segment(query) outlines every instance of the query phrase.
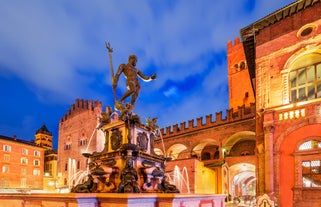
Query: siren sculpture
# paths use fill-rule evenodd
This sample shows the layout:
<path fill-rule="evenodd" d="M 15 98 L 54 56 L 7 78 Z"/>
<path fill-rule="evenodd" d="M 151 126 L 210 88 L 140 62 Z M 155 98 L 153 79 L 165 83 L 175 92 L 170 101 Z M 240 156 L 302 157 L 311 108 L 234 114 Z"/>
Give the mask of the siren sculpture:
<path fill-rule="evenodd" d="M 142 124 L 139 116 L 133 113 L 136 102 L 140 92 L 140 85 L 138 77 L 144 80 L 151 80 L 156 79 L 156 75 L 146 76 L 136 68 L 137 59 L 136 55 L 130 55 L 127 64 L 121 64 L 118 69 L 116 75 L 114 75 L 112 60 L 112 54 L 113 50 L 107 42 L 106 47 L 108 50 L 110 61 L 110 67 L 112 79 L 112 87 L 114 95 L 115 106 L 116 112 L 110 107 L 102 115 L 100 121 L 99 129 L 103 131 L 105 135 L 105 141 L 104 148 L 101 152 L 87 153 L 82 154 L 88 159 L 88 179 L 81 184 L 74 186 L 70 192 L 95 192 L 118 193 L 160 192 L 167 193 L 180 193 L 175 185 L 170 184 L 165 174 L 165 165 L 166 157 L 154 154 L 154 141 L 155 137 L 160 136 L 159 130 L 156 124 L 157 118 L 147 119 L 147 124 Z M 128 89 L 119 100 L 116 100 L 116 90 L 119 77 L 122 73 L 127 77 L 126 84 Z M 125 99 L 131 96 L 131 102 L 124 103 Z"/>

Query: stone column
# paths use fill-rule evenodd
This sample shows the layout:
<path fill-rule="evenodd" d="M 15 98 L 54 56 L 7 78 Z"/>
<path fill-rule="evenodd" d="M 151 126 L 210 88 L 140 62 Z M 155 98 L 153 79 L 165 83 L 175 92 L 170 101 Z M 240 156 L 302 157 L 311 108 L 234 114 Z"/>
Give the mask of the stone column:
<path fill-rule="evenodd" d="M 273 195 L 274 191 L 274 162 L 273 149 L 274 127 L 272 123 L 267 123 L 269 124 L 264 124 L 264 139 L 265 159 L 265 191 L 270 197 Z"/>
<path fill-rule="evenodd" d="M 257 181 L 257 185 L 256 190 L 257 190 L 256 194 L 259 195 L 263 195 L 265 192 L 265 160 L 264 135 L 263 122 L 264 118 L 263 115 L 264 109 L 260 110 L 256 113 L 256 143 L 257 167 L 256 171 Z"/>
<path fill-rule="evenodd" d="M 295 172 L 294 170 L 295 176 L 295 181 L 293 189 L 292 187 L 293 194 L 293 198 L 294 202 L 302 201 L 302 189 L 303 185 L 302 174 L 302 157 L 299 155 L 295 153 L 294 152 L 295 168 Z"/>
<path fill-rule="evenodd" d="M 265 161 L 264 146 L 263 144 L 259 144 L 257 147 L 258 151 L 258 156 L 256 173 L 257 179 L 257 195 L 263 195 L 265 192 Z"/>
<path fill-rule="evenodd" d="M 275 182 L 274 189 L 274 201 L 275 203 L 279 203 L 280 199 L 280 193 L 279 195 L 280 187 L 280 157 L 282 152 L 278 151 L 280 152 L 274 152 L 274 167 L 275 165 L 274 172 L 274 184 Z"/>

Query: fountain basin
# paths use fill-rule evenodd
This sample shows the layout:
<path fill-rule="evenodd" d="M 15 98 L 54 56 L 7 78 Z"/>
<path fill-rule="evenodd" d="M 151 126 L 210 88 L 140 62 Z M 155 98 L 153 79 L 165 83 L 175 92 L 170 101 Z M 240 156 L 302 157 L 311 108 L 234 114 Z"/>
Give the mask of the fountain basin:
<path fill-rule="evenodd" d="M 189 207 L 224 207 L 226 195 L 194 194 L 172 194 L 142 193 L 138 194 L 130 193 L 132 194 L 114 193 L 70 193 L 68 194 L 0 194 L 0 207 L 67 207 L 126 207 L 182 207 L 180 206 Z"/>

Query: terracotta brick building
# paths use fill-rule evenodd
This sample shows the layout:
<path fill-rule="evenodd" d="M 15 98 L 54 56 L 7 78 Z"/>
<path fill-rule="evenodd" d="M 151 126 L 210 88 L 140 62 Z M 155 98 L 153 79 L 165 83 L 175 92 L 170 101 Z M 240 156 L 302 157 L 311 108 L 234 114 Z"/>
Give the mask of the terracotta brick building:
<path fill-rule="evenodd" d="M 242 44 L 237 37 L 234 42 L 228 42 L 228 74 L 230 109 L 226 113 L 224 118 L 218 112 L 213 122 L 212 115 L 206 116 L 204 124 L 201 118 L 196 119 L 197 124 L 192 120 L 188 121 L 188 126 L 184 123 L 164 128 L 163 133 L 164 148 L 161 139 L 157 143 L 157 151 L 178 160 L 194 157 L 204 162 L 206 166 L 215 171 L 217 186 L 216 192 L 229 194 L 245 198 L 249 195 L 259 196 L 265 193 L 269 195 L 278 206 L 318 206 L 321 202 L 321 116 L 321 15 L 321 1 L 297 1 L 241 29 Z M 251 106 L 251 100 L 255 100 L 255 107 Z M 175 162 L 182 167 L 185 162 Z M 249 108 L 253 108 L 250 113 L 244 112 Z"/>
<path fill-rule="evenodd" d="M 104 146 L 104 136 L 102 131 L 96 129 L 98 126 L 102 110 L 102 103 L 98 101 L 93 101 L 77 99 L 60 121 L 59 125 L 58 150 L 58 165 L 57 169 L 58 175 L 58 183 L 57 187 L 61 189 L 72 186 L 82 178 L 86 174 L 87 160 L 81 153 L 91 153 L 95 151 L 101 151 Z"/>
<path fill-rule="evenodd" d="M 256 98 L 256 121 L 257 125 L 256 132 L 256 144 L 258 152 L 258 195 L 266 193 L 273 197 L 280 206 L 318 206 L 321 202 L 321 169 L 320 165 L 321 159 L 321 119 L 320 115 L 321 91 L 321 1 L 297 1 L 242 29 L 241 34 L 251 79 L 255 90 Z"/>
<path fill-rule="evenodd" d="M 1 167 L 0 176 L 0 188 L 6 192 L 11 190 L 14 192 L 17 190 L 27 191 L 34 190 L 43 190 L 44 160 L 44 153 L 45 149 L 41 147 L 36 146 L 35 142 L 30 142 L 13 137 L 9 137 L 0 135 L 0 157 L 1 161 L 0 163 Z"/>
<path fill-rule="evenodd" d="M 48 129 L 44 123 L 36 132 L 35 135 L 35 144 L 38 146 L 45 148 L 44 155 L 44 161 L 43 159 L 44 164 L 43 185 L 43 190 L 48 192 L 55 192 L 56 190 L 57 174 L 57 150 L 52 148 L 52 141 L 53 137 L 51 132 Z"/>

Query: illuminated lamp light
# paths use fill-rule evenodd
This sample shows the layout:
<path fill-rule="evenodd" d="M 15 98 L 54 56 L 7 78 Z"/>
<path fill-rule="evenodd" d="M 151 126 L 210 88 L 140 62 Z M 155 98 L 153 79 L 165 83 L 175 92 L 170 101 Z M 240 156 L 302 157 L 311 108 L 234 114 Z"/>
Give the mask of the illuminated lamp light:
<path fill-rule="evenodd" d="M 281 112 L 279 115 L 279 121 L 282 121 L 283 119 L 283 114 Z"/>
<path fill-rule="evenodd" d="M 295 118 L 299 119 L 298 118 L 300 117 L 300 111 L 299 110 L 295 110 Z"/>
<path fill-rule="evenodd" d="M 316 109 L 316 113 L 317 115 L 321 115 L 321 107 L 319 106 L 317 106 Z"/>
<path fill-rule="evenodd" d="M 244 163 L 241 168 L 242 171 L 246 171 L 247 169 L 247 167 Z"/>
<path fill-rule="evenodd" d="M 289 115 L 287 111 L 285 114 L 284 112 L 284 120 L 287 120 Z"/>
<path fill-rule="evenodd" d="M 225 154 L 227 150 L 225 147 L 222 148 L 223 158 L 225 158 Z"/>
<path fill-rule="evenodd" d="M 290 119 L 293 119 L 294 117 L 294 112 L 292 111 L 290 111 L 289 114 Z"/>
<path fill-rule="evenodd" d="M 301 117 L 305 117 L 306 113 L 305 115 L 305 109 L 301 109 Z"/>

